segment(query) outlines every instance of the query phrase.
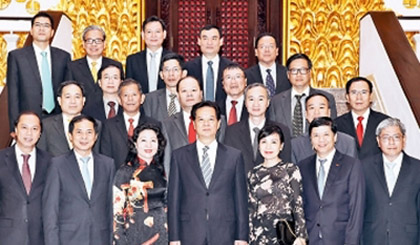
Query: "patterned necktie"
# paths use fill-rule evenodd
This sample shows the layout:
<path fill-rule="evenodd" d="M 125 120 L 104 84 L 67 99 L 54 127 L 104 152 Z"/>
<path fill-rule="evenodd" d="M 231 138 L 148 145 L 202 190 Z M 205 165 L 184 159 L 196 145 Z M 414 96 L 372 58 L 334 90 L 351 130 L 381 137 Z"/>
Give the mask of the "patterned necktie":
<path fill-rule="evenodd" d="M 356 130 L 357 136 L 357 137 L 359 145 L 360 146 L 362 146 L 363 140 L 363 131 L 364 131 L 362 122 L 364 118 L 363 116 L 360 116 L 357 118 L 358 122 Z"/>
<path fill-rule="evenodd" d="M 387 172 L 388 172 L 387 184 L 388 186 L 390 196 L 392 195 L 397 179 L 397 177 L 394 172 L 394 168 L 396 167 L 396 163 L 394 162 L 385 162 L 385 165 L 388 170 Z"/>
<path fill-rule="evenodd" d="M 231 125 L 237 122 L 237 117 L 236 104 L 239 103 L 235 100 L 232 100 L 231 103 L 232 103 L 232 107 L 230 111 L 228 123 L 228 125 Z"/>
<path fill-rule="evenodd" d="M 275 94 L 275 87 L 274 80 L 271 74 L 271 69 L 267 69 L 266 71 L 267 71 L 266 81 L 266 85 L 270 93 L 270 98 L 274 96 Z"/>
<path fill-rule="evenodd" d="M 210 161 L 208 154 L 209 147 L 208 146 L 204 146 L 206 147 L 203 147 L 203 154 L 201 166 L 202 173 L 207 187 L 208 189 L 211 180 L 212 172 Z"/>
<path fill-rule="evenodd" d="M 92 62 L 91 63 L 91 70 L 92 76 L 94 80 L 95 83 L 97 83 L 97 73 L 98 71 L 96 66 L 97 64 L 98 63 L 94 61 Z"/>
<path fill-rule="evenodd" d="M 319 195 L 322 200 L 322 198 L 325 185 L 325 179 L 326 175 L 325 171 L 325 167 L 324 165 L 327 160 L 328 159 L 319 159 L 320 165 L 317 180 Z"/>
<path fill-rule="evenodd" d="M 116 115 L 115 106 L 115 102 L 111 101 L 110 100 L 107 104 L 110 108 L 108 115 L 107 119 L 108 117 L 108 119 L 112 118 Z"/>
<path fill-rule="evenodd" d="M 190 144 L 196 141 L 196 132 L 194 128 L 193 121 L 191 118 L 190 121 L 188 131 L 188 140 Z"/>
<path fill-rule="evenodd" d="M 304 94 L 300 95 L 295 95 L 296 100 L 296 104 L 294 109 L 292 125 L 293 129 L 293 137 L 295 137 L 300 136 L 303 132 L 303 122 L 302 109 L 301 98 L 306 95 Z"/>
<path fill-rule="evenodd" d="M 22 172 L 22 178 L 27 194 L 29 195 L 31 188 L 31 175 L 28 161 L 30 157 L 30 154 L 22 154 L 23 159 Z"/>
<path fill-rule="evenodd" d="M 207 100 L 214 101 L 214 74 L 212 66 L 213 62 L 212 61 L 208 61 L 208 66 L 206 76 L 206 84 L 205 99 Z"/>
<path fill-rule="evenodd" d="M 41 65 L 41 76 L 43 93 L 43 108 L 46 112 L 51 113 L 55 106 L 54 97 L 54 93 L 52 83 L 52 79 L 46 51 L 42 51 L 41 54 L 42 58 Z"/>
<path fill-rule="evenodd" d="M 257 157 L 258 147 L 258 135 L 260 131 L 261 130 L 257 127 L 254 127 L 253 130 L 255 133 L 253 141 L 253 149 L 254 159 L 255 161 Z"/>
<path fill-rule="evenodd" d="M 134 119 L 130 118 L 131 119 L 128 119 L 129 124 L 128 135 L 129 138 L 133 138 L 132 137 L 134 133 L 134 124 L 133 126 Z"/>
<path fill-rule="evenodd" d="M 82 162 L 81 167 L 81 172 L 84 182 L 87 193 L 90 198 L 91 193 L 92 185 L 91 179 L 89 173 L 88 167 L 88 163 L 90 159 L 89 155 L 88 157 L 81 157 L 80 160 Z"/>
<path fill-rule="evenodd" d="M 149 84 L 149 92 L 153 91 L 157 89 L 157 73 L 158 75 L 156 64 L 156 57 L 157 53 L 150 52 L 150 67 L 148 76 Z"/>
<path fill-rule="evenodd" d="M 176 113 L 176 106 L 175 104 L 176 94 L 169 94 L 170 100 L 170 102 L 168 108 L 168 116 L 171 116 Z"/>

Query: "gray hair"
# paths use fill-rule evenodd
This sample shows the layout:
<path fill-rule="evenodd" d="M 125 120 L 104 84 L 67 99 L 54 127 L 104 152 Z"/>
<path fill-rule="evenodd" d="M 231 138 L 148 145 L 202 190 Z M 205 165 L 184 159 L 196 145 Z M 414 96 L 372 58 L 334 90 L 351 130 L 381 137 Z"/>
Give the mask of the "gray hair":
<path fill-rule="evenodd" d="M 406 132 L 406 129 L 403 123 L 397 118 L 386 118 L 388 119 L 384 119 L 381 123 L 380 122 L 376 129 L 376 136 L 378 136 L 381 134 L 382 130 L 388 127 L 394 126 L 398 126 L 403 136 L 405 136 Z"/>
<path fill-rule="evenodd" d="M 87 33 L 88 32 L 92 30 L 97 30 L 101 32 L 103 36 L 103 39 L 105 42 L 106 36 L 105 32 L 100 26 L 96 25 L 91 25 L 87 27 L 86 27 L 83 32 L 82 34 L 82 38 L 84 42 L 85 41 L 85 37 Z"/>
<path fill-rule="evenodd" d="M 270 93 L 267 87 L 262 83 L 253 83 L 251 84 L 246 87 L 244 93 L 246 98 L 246 96 L 249 90 L 254 89 L 252 88 L 260 87 L 266 90 L 268 100 L 269 99 L 270 99 L 269 93 L 270 95 Z"/>

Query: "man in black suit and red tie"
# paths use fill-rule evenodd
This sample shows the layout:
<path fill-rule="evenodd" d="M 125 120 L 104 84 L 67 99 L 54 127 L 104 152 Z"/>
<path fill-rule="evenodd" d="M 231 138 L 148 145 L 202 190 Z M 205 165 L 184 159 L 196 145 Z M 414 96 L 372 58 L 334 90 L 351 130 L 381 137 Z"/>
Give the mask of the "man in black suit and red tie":
<path fill-rule="evenodd" d="M 244 170 L 243 158 L 240 151 L 220 143 L 216 139 L 216 134 L 221 122 L 219 109 L 215 103 L 210 101 L 205 101 L 194 105 L 191 114 L 197 135 L 197 141 L 193 144 L 185 146 L 173 152 L 171 162 L 171 169 L 168 187 L 168 224 L 169 240 L 171 245 L 184 245 L 207 244 L 211 245 L 228 244 L 243 245 L 248 244 L 249 225 L 246 176 Z"/>

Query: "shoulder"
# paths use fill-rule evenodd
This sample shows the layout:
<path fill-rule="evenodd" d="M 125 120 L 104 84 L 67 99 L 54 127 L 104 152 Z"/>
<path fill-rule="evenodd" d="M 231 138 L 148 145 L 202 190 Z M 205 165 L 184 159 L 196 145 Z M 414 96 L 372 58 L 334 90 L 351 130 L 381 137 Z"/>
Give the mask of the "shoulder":
<path fill-rule="evenodd" d="M 14 150 L 15 150 L 13 146 L 9 147 L 8 147 L 4 149 L 0 150 L 0 159 L 2 160 L 7 156 L 11 154 L 14 154 Z"/>
<path fill-rule="evenodd" d="M 289 90 L 286 90 L 274 96 L 273 96 L 271 105 L 276 105 L 276 104 L 272 102 L 275 101 L 279 101 L 284 99 L 288 97 L 291 97 L 291 89 L 287 89 Z M 281 105 L 280 107 L 282 107 Z"/>
<path fill-rule="evenodd" d="M 287 70 L 287 68 L 278 62 L 276 60 L 275 64 L 276 62 L 276 69 L 279 71 L 286 72 Z"/>
<path fill-rule="evenodd" d="M 145 50 L 129 55 L 127 58 L 127 63 L 131 62 L 137 59 L 139 59 L 143 57 L 145 57 L 146 51 Z"/>
<path fill-rule="evenodd" d="M 240 157 L 242 153 L 241 152 L 241 151 L 233 147 L 223 144 L 219 142 L 218 145 L 218 150 L 220 149 L 222 151 L 226 153 L 230 156 L 236 157 Z"/>
<path fill-rule="evenodd" d="M 62 49 L 56 47 L 52 47 L 52 45 L 50 48 L 52 53 L 58 54 L 62 56 L 70 56 L 70 54 L 66 51 Z"/>
<path fill-rule="evenodd" d="M 351 112 L 348 112 L 338 117 L 334 120 L 336 123 L 340 123 L 344 121 L 347 121 L 352 119 Z"/>
<path fill-rule="evenodd" d="M 162 88 L 148 93 L 145 95 L 147 100 L 148 97 L 149 99 L 152 98 L 156 98 L 162 95 L 165 95 L 166 93 L 166 88 Z"/>
<path fill-rule="evenodd" d="M 192 66 L 199 65 L 201 61 L 201 56 L 197 56 L 199 57 L 196 57 L 193 59 L 185 63 L 186 67 Z"/>
<path fill-rule="evenodd" d="M 55 115 L 48 117 L 44 119 L 42 119 L 42 122 L 43 126 L 48 125 L 54 124 L 55 123 L 61 119 L 62 122 L 62 115 L 60 114 L 56 114 L 58 115 Z"/>
<path fill-rule="evenodd" d="M 385 119 L 389 118 L 389 116 L 385 114 L 371 109 L 370 112 L 370 117 L 371 115 L 373 119 L 374 118 L 381 121 Z"/>
<path fill-rule="evenodd" d="M 48 161 L 53 157 L 46 151 L 42 150 L 38 148 L 36 148 L 37 159 L 40 159 L 42 161 Z"/>
<path fill-rule="evenodd" d="M 316 93 L 320 93 L 323 94 L 329 98 L 330 102 L 333 102 L 330 100 L 335 100 L 334 96 L 332 96 L 334 95 L 324 90 L 320 89 L 316 89 L 311 87 L 310 90 L 310 94 Z"/>
<path fill-rule="evenodd" d="M 160 121 L 157 120 L 152 118 L 145 115 L 141 115 L 139 123 L 143 124 L 144 123 L 151 123 L 156 125 L 160 127 L 161 125 Z"/>
<path fill-rule="evenodd" d="M 222 57 L 221 55 L 220 59 L 220 63 L 224 65 L 227 65 L 232 63 L 234 62 L 229 59 L 225 57 Z"/>
<path fill-rule="evenodd" d="M 111 166 L 115 165 L 114 164 L 114 160 L 111 158 L 105 155 L 94 152 L 92 152 L 93 156 L 95 160 L 101 161 L 101 165 L 103 162 L 103 164 L 107 164 Z"/>

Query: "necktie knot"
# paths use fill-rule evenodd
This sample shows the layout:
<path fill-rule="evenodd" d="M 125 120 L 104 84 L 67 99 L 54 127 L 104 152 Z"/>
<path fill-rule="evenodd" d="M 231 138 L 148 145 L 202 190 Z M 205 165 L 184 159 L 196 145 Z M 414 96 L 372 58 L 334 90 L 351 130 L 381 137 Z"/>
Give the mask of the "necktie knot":
<path fill-rule="evenodd" d="M 396 163 L 394 162 L 387 162 L 386 166 L 391 170 L 392 170 L 396 167 Z"/>
<path fill-rule="evenodd" d="M 300 102 L 301 98 L 305 96 L 305 93 L 304 93 L 300 95 L 295 95 L 295 98 L 298 99 L 296 100 Z"/>
<path fill-rule="evenodd" d="M 88 156 L 86 157 L 81 157 L 80 160 L 81 160 L 83 164 L 87 165 L 90 159 L 90 157 Z"/>
<path fill-rule="evenodd" d="M 42 51 L 41 54 L 41 56 L 46 57 L 47 53 L 46 51 Z"/>
<path fill-rule="evenodd" d="M 360 124 L 363 120 L 365 118 L 363 116 L 359 116 L 358 118 L 357 116 L 357 120 L 359 121 Z"/>
<path fill-rule="evenodd" d="M 253 130 L 254 131 L 257 136 L 260 130 L 258 127 L 254 127 Z"/>
<path fill-rule="evenodd" d="M 213 61 L 208 61 L 208 65 L 211 67 L 213 63 Z"/>
<path fill-rule="evenodd" d="M 110 106 L 112 108 L 114 108 L 115 104 L 115 102 L 111 101 L 110 101 L 107 103 L 109 107 Z"/>
<path fill-rule="evenodd" d="M 91 63 L 92 67 L 95 67 L 97 64 L 98 63 L 94 61 L 92 62 Z"/>
<path fill-rule="evenodd" d="M 206 154 L 209 149 L 209 146 L 204 146 L 203 149 L 203 154 Z"/>
<path fill-rule="evenodd" d="M 233 100 L 231 102 L 233 107 L 235 107 L 238 102 L 239 101 Z"/>
<path fill-rule="evenodd" d="M 134 120 L 135 119 L 129 118 L 128 121 L 130 124 L 131 126 L 133 124 Z"/>
<path fill-rule="evenodd" d="M 324 166 L 324 165 L 327 160 L 328 159 L 319 159 L 319 161 L 322 166 L 323 168 Z"/>
<path fill-rule="evenodd" d="M 150 52 L 150 54 L 151 58 L 155 58 L 157 54 L 157 52 Z"/>
<path fill-rule="evenodd" d="M 177 95 L 175 94 L 169 94 L 170 99 L 173 100 L 175 99 Z"/>
<path fill-rule="evenodd" d="M 27 163 L 31 155 L 29 154 L 22 154 L 22 156 L 25 164 L 26 163 Z"/>
<path fill-rule="evenodd" d="M 267 69 L 266 72 L 271 75 L 271 69 Z"/>

